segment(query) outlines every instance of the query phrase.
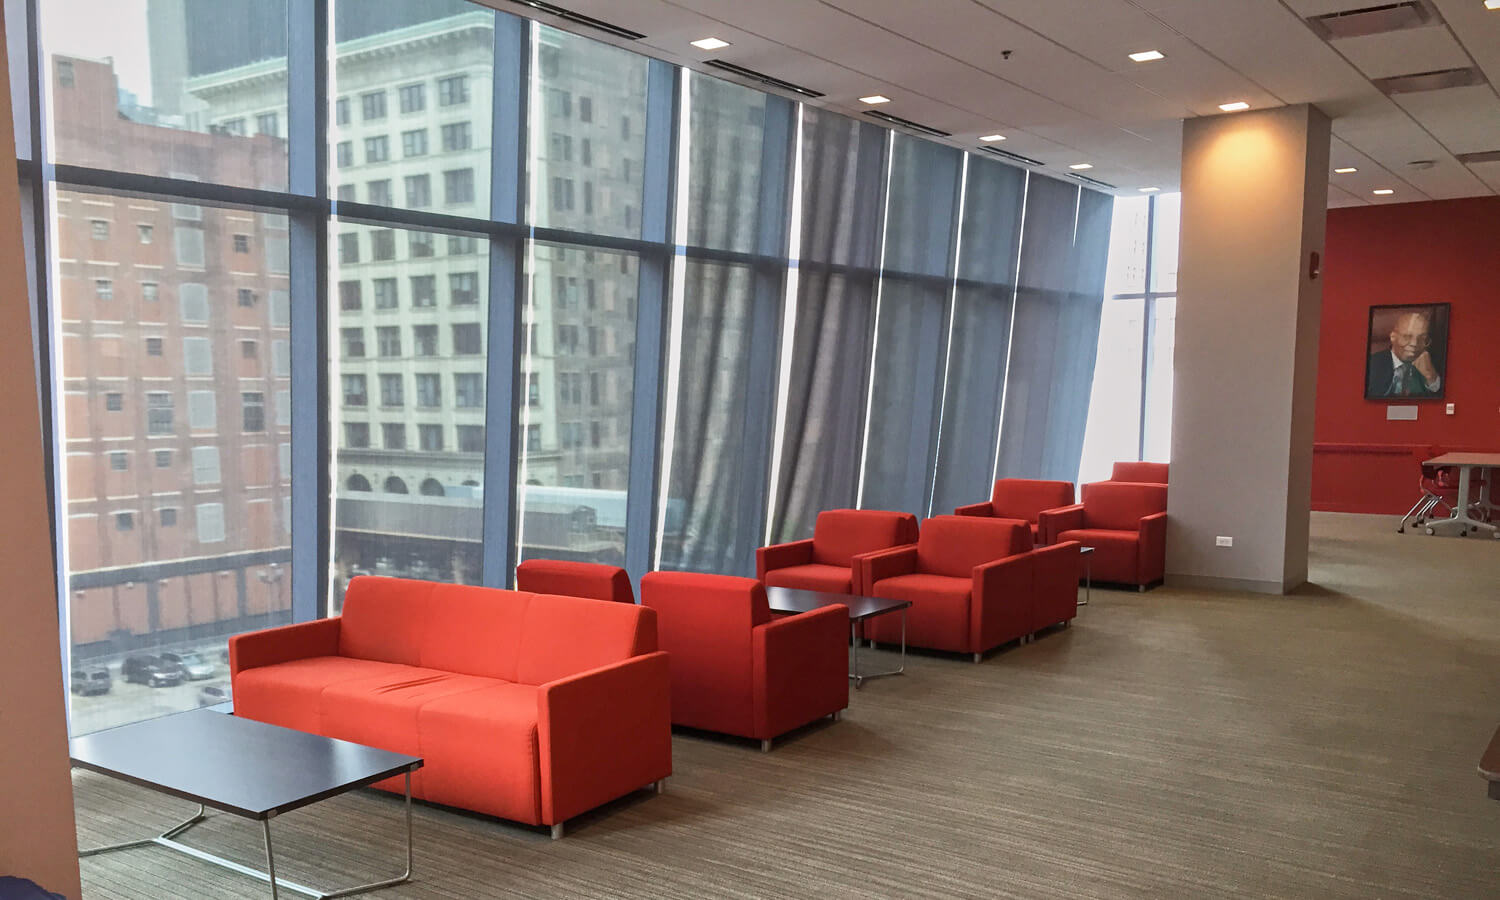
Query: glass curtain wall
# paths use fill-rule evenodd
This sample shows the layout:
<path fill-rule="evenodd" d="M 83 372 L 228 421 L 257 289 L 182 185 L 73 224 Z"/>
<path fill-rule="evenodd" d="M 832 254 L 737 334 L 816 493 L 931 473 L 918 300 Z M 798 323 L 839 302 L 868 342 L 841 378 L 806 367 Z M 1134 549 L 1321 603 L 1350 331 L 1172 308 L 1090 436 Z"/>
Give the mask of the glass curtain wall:
<path fill-rule="evenodd" d="M 225 640 L 236 632 L 336 613 L 350 578 L 369 573 L 508 587 L 518 559 L 542 556 L 627 563 L 636 577 L 652 566 L 749 575 L 757 545 L 807 535 L 821 508 L 855 505 L 928 513 L 936 489 L 947 507 L 988 491 L 1005 378 L 1019 229 L 1027 172 L 685 70 L 460 0 L 205 0 L 127 5 L 79 0 L 6 6 L 14 61 L 39 67 L 40 80 L 12 79 L 24 197 L 37 220 L 27 236 L 40 326 L 62 621 L 75 734 L 215 701 L 226 678 Z M 23 13 L 41 10 L 35 47 Z M 1149 345 L 1171 339 L 1160 323 Z"/>

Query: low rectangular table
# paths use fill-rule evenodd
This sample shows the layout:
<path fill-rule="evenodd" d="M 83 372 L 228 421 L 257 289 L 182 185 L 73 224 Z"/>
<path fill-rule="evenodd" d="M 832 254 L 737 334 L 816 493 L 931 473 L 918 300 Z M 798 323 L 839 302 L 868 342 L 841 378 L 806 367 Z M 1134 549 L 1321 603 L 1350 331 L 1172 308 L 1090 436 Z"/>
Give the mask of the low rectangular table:
<path fill-rule="evenodd" d="M 156 844 L 269 883 L 272 898 L 278 898 L 278 887 L 316 898 L 342 897 L 408 882 L 412 868 L 411 774 L 423 765 L 423 759 L 201 709 L 73 738 L 70 743 L 71 764 L 199 804 L 197 814 L 156 837 L 79 851 L 81 857 Z M 276 878 L 270 828 L 271 818 L 404 772 L 406 781 L 405 812 L 407 835 L 406 871 L 399 877 L 328 892 Z M 178 842 L 176 838 L 205 819 L 205 806 L 262 822 L 267 870 L 262 872 Z"/>
<path fill-rule="evenodd" d="M 910 601 L 768 586 L 767 595 L 770 609 L 775 612 L 794 614 L 808 612 L 834 605 L 844 605 L 849 610 L 853 648 L 852 671 L 849 676 L 857 689 L 862 687 L 863 681 L 875 678 L 903 674 L 906 646 L 906 610 L 913 605 Z M 860 621 L 898 611 L 902 613 L 902 632 L 900 664 L 895 670 L 867 673 L 861 672 L 859 665 L 859 639 L 856 627 Z"/>

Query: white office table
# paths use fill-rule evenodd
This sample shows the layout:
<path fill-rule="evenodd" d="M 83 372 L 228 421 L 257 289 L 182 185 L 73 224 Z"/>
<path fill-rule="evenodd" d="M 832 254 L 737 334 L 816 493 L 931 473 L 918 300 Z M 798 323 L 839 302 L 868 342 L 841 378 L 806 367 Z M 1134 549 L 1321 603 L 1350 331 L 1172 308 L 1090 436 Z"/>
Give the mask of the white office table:
<path fill-rule="evenodd" d="M 1433 534 L 1439 531 L 1457 531 L 1461 533 L 1483 530 L 1490 532 L 1493 537 L 1500 538 L 1500 530 L 1495 523 L 1477 520 L 1470 515 L 1471 508 L 1477 504 L 1487 513 L 1497 512 L 1497 507 L 1491 500 L 1491 486 L 1496 475 L 1500 473 L 1500 453 L 1474 453 L 1457 452 L 1444 454 L 1426 461 L 1424 465 L 1459 469 L 1458 502 L 1452 517 L 1429 520 L 1426 525 L 1427 533 Z M 1472 491 L 1474 470 L 1490 470 L 1489 477 L 1485 478 L 1476 499 Z"/>

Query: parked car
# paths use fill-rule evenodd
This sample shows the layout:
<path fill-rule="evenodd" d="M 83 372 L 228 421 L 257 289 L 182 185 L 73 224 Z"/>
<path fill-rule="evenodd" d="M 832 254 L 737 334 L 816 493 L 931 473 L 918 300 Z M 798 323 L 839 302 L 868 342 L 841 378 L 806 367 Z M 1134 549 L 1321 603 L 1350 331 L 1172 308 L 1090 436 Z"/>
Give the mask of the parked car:
<path fill-rule="evenodd" d="M 187 680 L 193 681 L 206 680 L 214 677 L 217 673 L 215 666 L 199 654 L 192 652 L 175 653 L 171 652 L 161 653 L 159 659 L 169 666 L 175 666 Z"/>
<path fill-rule="evenodd" d="M 109 693 L 112 686 L 112 677 L 108 668 L 103 666 L 86 666 L 72 669 L 69 688 L 73 694 L 85 696 L 95 696 Z"/>
<path fill-rule="evenodd" d="M 121 667 L 122 678 L 128 683 L 144 684 L 150 687 L 168 687 L 180 684 L 183 679 L 183 672 L 174 664 L 166 663 L 156 656 L 145 654 L 140 654 L 127 657 Z"/>
<path fill-rule="evenodd" d="M 232 695 L 231 686 L 227 681 L 201 686 L 198 693 L 198 701 L 201 706 L 211 706 L 219 704 L 232 702 Z"/>

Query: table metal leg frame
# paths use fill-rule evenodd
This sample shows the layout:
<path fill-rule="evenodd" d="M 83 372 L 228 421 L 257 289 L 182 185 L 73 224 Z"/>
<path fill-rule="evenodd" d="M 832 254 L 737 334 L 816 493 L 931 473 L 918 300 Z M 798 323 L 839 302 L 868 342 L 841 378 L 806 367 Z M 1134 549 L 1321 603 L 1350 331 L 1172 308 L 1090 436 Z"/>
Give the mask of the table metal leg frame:
<path fill-rule="evenodd" d="M 153 845 L 160 845 L 200 860 L 269 883 L 273 900 L 279 898 L 278 887 L 320 900 L 354 895 L 397 885 L 409 881 L 412 872 L 413 852 L 413 832 L 411 798 L 411 771 L 406 774 L 405 813 L 407 838 L 406 851 L 406 870 L 398 877 L 330 891 L 323 891 L 276 877 L 269 819 L 262 820 L 267 870 L 263 872 L 176 841 L 176 837 L 206 819 L 206 812 L 202 803 L 195 815 L 157 837 L 94 848 L 79 851 L 80 858 L 114 851 Z"/>
<path fill-rule="evenodd" d="M 1476 501 L 1471 491 L 1473 466 L 1465 465 L 1460 467 L 1457 504 L 1452 517 L 1427 521 L 1425 528 L 1429 534 L 1455 529 L 1462 533 L 1485 530 L 1500 538 L 1500 528 L 1492 523 L 1474 519 L 1470 514 L 1472 505 L 1481 504 L 1488 504 L 1488 484 L 1481 492 L 1480 498 Z"/>
<path fill-rule="evenodd" d="M 851 635 L 853 647 L 853 670 L 848 677 L 854 682 L 855 689 L 860 689 L 865 680 L 903 674 L 906 654 L 906 639 L 907 611 L 904 607 L 901 611 L 901 640 L 900 663 L 896 669 L 881 672 L 861 673 L 859 665 L 859 646 L 860 642 L 857 632 L 857 623 L 851 623 Z M 875 643 L 872 639 L 871 643 L 872 649 Z"/>

